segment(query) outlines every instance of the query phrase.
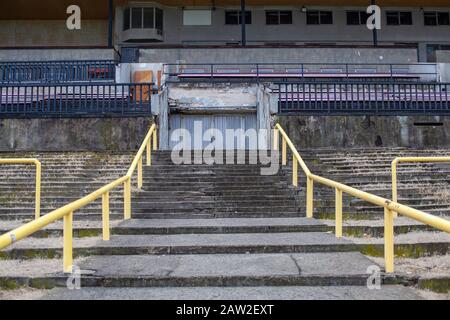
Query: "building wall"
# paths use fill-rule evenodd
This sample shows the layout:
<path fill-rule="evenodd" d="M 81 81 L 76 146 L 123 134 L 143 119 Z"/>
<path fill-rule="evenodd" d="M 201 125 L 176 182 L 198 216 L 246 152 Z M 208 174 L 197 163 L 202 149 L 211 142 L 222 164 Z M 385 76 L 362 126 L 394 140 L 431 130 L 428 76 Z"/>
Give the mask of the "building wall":
<path fill-rule="evenodd" d="M 107 21 L 101 20 L 82 20 L 81 30 L 68 30 L 66 26 L 66 21 L 62 20 L 0 20 L 0 47 L 21 47 L 44 46 L 52 47 L 52 46 L 107 46 L 108 25 Z"/>
<path fill-rule="evenodd" d="M 440 50 L 436 51 L 437 62 L 440 63 L 450 63 L 450 50 Z"/>
<path fill-rule="evenodd" d="M 368 30 L 365 25 L 359 26 L 347 26 L 346 21 L 346 10 L 366 10 L 362 7 L 308 7 L 308 9 L 324 9 L 333 11 L 334 25 L 306 25 L 306 14 L 301 12 L 298 7 L 292 8 L 284 8 L 293 10 L 293 25 L 286 25 L 274 26 L 265 24 L 265 8 L 249 8 L 252 12 L 252 24 L 247 26 L 247 38 L 250 44 L 255 41 L 262 43 L 266 41 L 309 43 L 325 43 L 372 44 L 372 31 Z M 218 8 L 212 12 L 212 26 L 183 26 L 183 12 L 181 8 L 168 8 L 164 8 L 164 44 L 215 44 L 227 42 L 236 42 L 241 40 L 241 26 L 235 26 L 225 25 L 225 8 Z M 389 7 L 382 10 L 407 10 L 413 12 L 413 26 L 387 26 L 385 13 L 382 14 L 382 30 L 378 31 L 380 43 L 413 43 L 419 45 L 421 61 L 426 61 L 426 44 L 450 44 L 450 26 L 439 26 L 435 27 L 425 26 L 422 9 L 417 7 L 413 8 L 404 8 Z M 120 36 L 123 23 L 123 8 L 119 7 L 116 13 L 116 33 L 120 42 Z M 425 10 L 432 10 L 437 8 L 425 8 Z"/>
<path fill-rule="evenodd" d="M 361 48 L 208 48 L 207 50 L 200 48 L 192 48 L 190 49 L 140 49 L 140 62 L 153 63 L 161 62 L 170 63 L 184 62 L 189 63 L 297 63 L 301 62 L 306 63 L 413 63 L 418 61 L 417 49 Z"/>
<path fill-rule="evenodd" d="M 67 60 L 111 60 L 115 59 L 115 52 L 111 49 L 97 49 L 91 48 L 93 49 L 0 49 L 0 61 L 44 61 Z"/>

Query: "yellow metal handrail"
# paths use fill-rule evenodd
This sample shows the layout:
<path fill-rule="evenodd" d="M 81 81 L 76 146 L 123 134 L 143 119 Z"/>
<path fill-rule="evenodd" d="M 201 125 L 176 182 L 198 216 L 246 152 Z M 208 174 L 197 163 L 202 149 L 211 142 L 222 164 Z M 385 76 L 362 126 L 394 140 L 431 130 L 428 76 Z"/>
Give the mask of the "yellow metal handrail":
<path fill-rule="evenodd" d="M 0 165 L 10 164 L 14 164 L 33 165 L 36 167 L 35 180 L 35 219 L 36 219 L 40 218 L 40 213 L 41 191 L 41 164 L 39 160 L 37 159 L 28 159 L 22 158 L 20 159 L 0 159 Z"/>
<path fill-rule="evenodd" d="M 392 167 L 392 198 L 396 203 L 398 199 L 397 172 L 398 165 L 401 163 L 450 163 L 450 157 L 398 157 L 393 160 L 391 167 Z"/>
<path fill-rule="evenodd" d="M 153 123 L 143 143 L 133 161 L 128 173 L 124 176 L 80 199 L 53 211 L 42 217 L 0 236 L 0 251 L 14 243 L 29 236 L 54 222 L 63 218 L 63 236 L 64 240 L 63 249 L 63 257 L 64 273 L 72 273 L 73 257 L 73 214 L 74 212 L 100 198 L 102 198 L 102 222 L 103 240 L 107 242 L 110 238 L 109 213 L 110 215 L 109 204 L 109 192 L 124 184 L 124 219 L 131 219 L 131 180 L 137 166 L 138 170 L 138 187 L 142 188 L 142 163 L 144 151 L 147 149 L 147 165 L 151 165 L 151 140 L 153 137 L 153 148 L 157 151 L 157 132 L 156 125 Z"/>
<path fill-rule="evenodd" d="M 345 193 L 373 204 L 384 208 L 384 232 L 385 270 L 388 274 L 394 272 L 394 214 L 398 213 L 443 231 L 450 233 L 450 221 L 443 219 L 384 198 L 357 189 L 332 180 L 328 179 L 312 174 L 298 152 L 290 139 L 281 126 L 277 124 L 274 129 L 274 149 L 278 151 L 279 145 L 279 136 L 281 133 L 282 139 L 282 161 L 283 165 L 287 165 L 287 146 L 289 146 L 293 155 L 293 185 L 298 187 L 298 173 L 297 168 L 299 163 L 302 167 L 307 179 L 307 217 L 313 218 L 313 183 L 316 182 L 330 187 L 335 189 L 336 193 L 335 208 L 336 206 L 336 220 L 335 233 L 338 238 L 342 237 L 342 195 Z"/>

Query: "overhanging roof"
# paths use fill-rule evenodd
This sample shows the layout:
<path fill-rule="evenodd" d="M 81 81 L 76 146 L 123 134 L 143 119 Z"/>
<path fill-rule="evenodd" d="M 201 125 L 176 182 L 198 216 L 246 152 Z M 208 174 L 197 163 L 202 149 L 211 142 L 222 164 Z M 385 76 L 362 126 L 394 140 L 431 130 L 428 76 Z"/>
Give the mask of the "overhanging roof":
<path fill-rule="evenodd" d="M 69 5 L 76 4 L 80 6 L 82 10 L 82 15 L 84 19 L 107 19 L 108 15 L 108 0 L 0 0 L 0 20 L 17 19 L 64 19 L 66 16 L 66 9 Z M 246 0 L 247 6 L 301 6 L 305 5 L 342 6 L 366 6 L 370 4 L 372 0 Z M 173 6 L 213 6 L 238 6 L 241 0 L 157 0 L 153 1 L 147 0 L 140 0 L 137 2 L 157 2 L 164 5 Z M 450 7 L 450 0 L 377 0 L 377 4 L 381 6 L 434 7 Z M 115 5 L 119 5 L 130 2 L 128 0 L 114 0 Z"/>

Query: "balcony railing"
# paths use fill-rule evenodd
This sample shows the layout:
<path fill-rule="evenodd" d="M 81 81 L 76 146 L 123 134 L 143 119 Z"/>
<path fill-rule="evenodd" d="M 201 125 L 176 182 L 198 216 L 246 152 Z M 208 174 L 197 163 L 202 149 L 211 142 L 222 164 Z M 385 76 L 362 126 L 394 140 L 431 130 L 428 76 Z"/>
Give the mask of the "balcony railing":
<path fill-rule="evenodd" d="M 116 65 L 115 61 L 109 60 L 97 60 L 95 61 L 55 61 L 33 62 L 0 62 L 0 83 L 50 83 L 73 82 L 113 82 L 115 79 L 115 71 Z"/>
<path fill-rule="evenodd" d="M 0 84 L 0 117 L 53 117 L 118 116 L 142 116 L 151 114 L 151 96 L 154 92 L 152 83 L 134 83 L 124 84 L 98 83 L 70 84 L 61 83 L 57 84 Z"/>
<path fill-rule="evenodd" d="M 450 115 L 450 83 L 428 83 L 394 82 L 375 83 L 345 82 L 336 83 L 322 82 L 281 82 L 274 85 L 273 91 L 278 97 L 280 114 L 289 115 L 313 115 L 317 114 L 342 115 Z"/>

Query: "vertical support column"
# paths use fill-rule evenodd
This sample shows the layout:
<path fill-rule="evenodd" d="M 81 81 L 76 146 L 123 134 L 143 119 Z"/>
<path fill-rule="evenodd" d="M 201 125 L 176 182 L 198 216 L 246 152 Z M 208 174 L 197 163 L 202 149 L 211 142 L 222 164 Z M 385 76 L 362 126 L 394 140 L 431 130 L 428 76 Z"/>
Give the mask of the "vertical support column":
<path fill-rule="evenodd" d="M 373 44 L 374 46 L 378 46 L 378 32 L 376 28 L 374 28 L 373 31 L 373 36 L 372 34 L 373 40 Z M 376 5 L 376 0 L 371 0 L 371 5 Z"/>
<path fill-rule="evenodd" d="M 282 141 L 282 165 L 285 166 L 287 165 L 287 143 L 285 139 L 284 138 L 283 136 Z"/>
<path fill-rule="evenodd" d="M 127 220 L 131 219 L 131 178 L 129 178 L 124 184 L 124 219 Z"/>
<path fill-rule="evenodd" d="M 35 219 L 39 219 L 40 217 L 41 196 L 41 165 L 42 164 L 38 163 L 36 165 L 36 178 L 35 184 L 36 182 L 35 199 Z"/>
<path fill-rule="evenodd" d="M 242 37 L 241 42 L 242 46 L 246 46 L 246 2 L 245 0 L 241 0 L 241 35 Z"/>
<path fill-rule="evenodd" d="M 341 238 L 343 234 L 342 227 L 343 219 L 342 214 L 343 216 L 342 210 L 343 204 L 342 200 L 343 196 L 342 190 L 336 189 L 336 198 L 335 203 L 336 209 L 335 216 L 336 214 L 335 221 L 335 234 L 337 238 Z"/>
<path fill-rule="evenodd" d="M 138 189 L 142 189 L 143 183 L 143 158 L 141 155 L 138 162 Z"/>
<path fill-rule="evenodd" d="M 307 218 L 313 218 L 314 204 L 313 193 L 314 195 L 314 182 L 312 178 L 308 177 L 307 178 L 307 213 L 306 211 Z"/>
<path fill-rule="evenodd" d="M 64 273 L 72 273 L 73 261 L 73 212 L 72 212 L 64 216 L 63 227 L 63 263 Z"/>
<path fill-rule="evenodd" d="M 296 187 L 298 187 L 298 159 L 297 159 L 294 154 L 293 159 L 293 171 L 293 185 Z"/>
<path fill-rule="evenodd" d="M 386 208 L 384 210 L 384 218 L 385 222 L 384 229 L 384 240 L 385 262 L 385 269 L 386 273 L 394 273 L 394 215 L 392 211 Z"/>
<path fill-rule="evenodd" d="M 109 241 L 110 239 L 109 217 L 110 212 L 109 199 L 109 192 L 107 192 L 102 195 L 102 222 L 103 240 L 105 241 Z"/>
<path fill-rule="evenodd" d="M 114 9 L 113 0 L 109 0 L 108 3 L 108 46 L 109 48 L 113 48 L 113 19 Z"/>

